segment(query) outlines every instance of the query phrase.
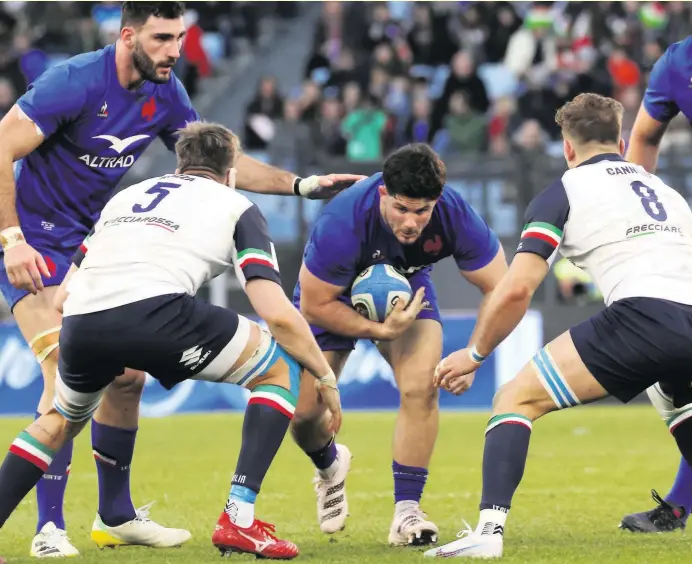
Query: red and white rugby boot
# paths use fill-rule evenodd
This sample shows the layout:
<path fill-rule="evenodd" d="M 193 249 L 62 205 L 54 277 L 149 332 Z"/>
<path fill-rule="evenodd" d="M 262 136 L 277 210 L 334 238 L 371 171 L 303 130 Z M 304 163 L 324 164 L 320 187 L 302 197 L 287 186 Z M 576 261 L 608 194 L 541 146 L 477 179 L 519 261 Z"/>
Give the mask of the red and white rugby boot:
<path fill-rule="evenodd" d="M 274 534 L 275 526 L 256 519 L 250 527 L 246 528 L 239 527 L 231 522 L 228 516 L 224 511 L 217 522 L 212 538 L 212 542 L 224 556 L 229 555 L 234 552 L 254 554 L 260 557 L 269 559 L 288 560 L 295 558 L 299 553 L 298 547 L 292 542 L 278 539 Z"/>

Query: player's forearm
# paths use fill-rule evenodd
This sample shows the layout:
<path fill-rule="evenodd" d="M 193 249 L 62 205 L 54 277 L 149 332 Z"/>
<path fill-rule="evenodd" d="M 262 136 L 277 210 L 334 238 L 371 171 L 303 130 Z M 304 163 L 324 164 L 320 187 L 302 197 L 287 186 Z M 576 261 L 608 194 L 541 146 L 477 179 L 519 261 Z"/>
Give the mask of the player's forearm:
<path fill-rule="evenodd" d="M 470 337 L 468 342 L 469 346 L 477 342 L 479 330 L 481 326 L 481 322 L 487 315 L 487 311 L 491 296 L 493 292 L 491 292 L 484 295 L 482 299 L 478 309 L 477 322 Z"/>
<path fill-rule="evenodd" d="M 13 159 L 11 154 L 0 148 L 0 232 L 10 227 L 19 226 L 19 221 L 16 210 L 16 189 L 13 166 Z"/>
<path fill-rule="evenodd" d="M 488 297 L 486 302 L 479 312 L 479 317 L 470 342 L 482 356 L 488 356 L 517 326 L 526 313 L 533 294 L 527 287 L 512 285 L 512 280 L 506 278 Z"/>
<path fill-rule="evenodd" d="M 236 187 L 243 190 L 257 193 L 281 195 L 295 195 L 293 186 L 296 175 L 294 174 L 260 162 L 246 155 L 242 155 L 238 160 L 236 164 L 237 173 L 236 178 Z"/>
<path fill-rule="evenodd" d="M 644 167 L 649 173 L 655 173 L 660 147 L 660 139 L 647 138 L 644 135 L 633 132 L 631 137 L 629 146 L 625 158 L 629 161 Z"/>
<path fill-rule="evenodd" d="M 352 308 L 337 300 L 313 307 L 307 306 L 302 299 L 301 304 L 301 311 L 309 323 L 316 325 L 330 332 L 347 338 L 358 339 L 372 339 L 379 340 L 387 337 L 383 334 L 384 324 L 371 321 L 358 313 Z"/>
<path fill-rule="evenodd" d="M 293 358 L 313 374 L 316 378 L 320 378 L 328 374 L 331 369 L 326 359 L 318 346 L 307 322 L 291 304 L 290 310 L 275 319 L 267 322 L 272 334 L 280 346 Z"/>

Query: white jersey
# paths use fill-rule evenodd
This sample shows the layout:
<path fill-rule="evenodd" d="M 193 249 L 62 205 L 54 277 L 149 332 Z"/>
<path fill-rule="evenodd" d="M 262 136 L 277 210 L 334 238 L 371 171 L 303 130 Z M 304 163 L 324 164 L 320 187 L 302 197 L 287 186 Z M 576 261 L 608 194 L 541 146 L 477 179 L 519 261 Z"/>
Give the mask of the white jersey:
<path fill-rule="evenodd" d="M 166 175 L 131 186 L 119 192 L 107 203 L 93 231 L 75 256 L 74 262 L 81 267 L 73 275 L 68 285 L 69 295 L 64 305 L 64 315 L 84 314 L 116 307 L 160 295 L 186 293 L 193 296 L 203 283 L 220 274 L 232 264 L 243 286 L 248 279 L 258 277 L 281 282 L 274 247 L 269 237 L 265 219 L 253 203 L 235 190 L 207 178 L 185 175 Z"/>
<path fill-rule="evenodd" d="M 533 200 L 527 209 L 518 252 L 532 252 L 540 255 L 550 263 L 558 251 L 576 265 L 589 273 L 602 294 L 607 305 L 624 298 L 635 297 L 657 298 L 692 305 L 692 212 L 685 199 L 656 176 L 614 154 L 604 154 L 593 158 L 570 170 Z"/>

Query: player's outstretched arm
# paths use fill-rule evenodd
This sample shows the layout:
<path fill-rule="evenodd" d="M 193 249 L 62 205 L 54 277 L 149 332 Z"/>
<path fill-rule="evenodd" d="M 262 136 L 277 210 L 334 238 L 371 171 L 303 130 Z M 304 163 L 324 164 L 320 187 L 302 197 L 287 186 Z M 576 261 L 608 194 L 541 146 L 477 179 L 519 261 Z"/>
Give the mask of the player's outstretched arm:
<path fill-rule="evenodd" d="M 245 291 L 257 314 L 266 321 L 270 331 L 280 346 L 297 361 L 316 377 L 322 396 L 332 413 L 333 432 L 338 432 L 341 420 L 340 403 L 335 375 L 324 355 L 317 344 L 308 324 L 289 300 L 279 284 L 271 280 L 256 278 L 246 282 Z"/>
<path fill-rule="evenodd" d="M 246 155 L 241 155 L 236 164 L 237 173 L 236 180 L 236 188 L 257 193 L 281 195 L 296 195 L 311 199 L 326 199 L 332 197 L 341 191 L 366 177 L 361 175 L 341 174 L 332 174 L 324 176 L 313 176 L 303 179 L 298 177 L 294 174 L 263 163 Z"/>
<path fill-rule="evenodd" d="M 397 304 L 392 312 L 383 323 L 371 321 L 358 313 L 351 307 L 340 301 L 339 297 L 344 293 L 345 288 L 328 283 L 318 278 L 303 264 L 299 276 L 301 291 L 301 312 L 309 322 L 331 332 L 345 337 L 357 339 L 361 338 L 386 341 L 395 339 L 409 328 L 424 305 L 424 291 L 422 287 L 408 306 L 404 307 L 403 302 Z"/>
<path fill-rule="evenodd" d="M 525 314 L 536 290 L 545 277 L 550 267 L 544 257 L 528 252 L 523 252 L 516 255 L 507 273 L 489 296 L 487 304 L 479 314 L 470 348 L 453 353 L 441 361 L 435 372 L 434 385 L 453 390 L 454 380 L 476 371 L 482 362 L 517 326 Z"/>
<path fill-rule="evenodd" d="M 668 122 L 662 122 L 655 119 L 649 114 L 645 106 L 642 104 L 637 115 L 631 134 L 628 147 L 625 158 L 630 161 L 644 167 L 648 172 L 655 173 L 662 138 L 668 126 Z"/>

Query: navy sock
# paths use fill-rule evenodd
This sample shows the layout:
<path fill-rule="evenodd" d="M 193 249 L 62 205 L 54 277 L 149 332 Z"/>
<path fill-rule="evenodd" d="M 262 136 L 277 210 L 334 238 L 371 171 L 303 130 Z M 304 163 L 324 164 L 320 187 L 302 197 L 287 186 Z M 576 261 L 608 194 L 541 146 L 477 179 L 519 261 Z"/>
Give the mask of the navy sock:
<path fill-rule="evenodd" d="M 295 410 L 296 398 L 292 393 L 281 387 L 273 385 L 259 385 L 252 391 L 245 413 L 242 434 L 242 444 L 234 476 L 232 482 L 232 486 L 242 486 L 258 494 L 265 476 L 284 438 Z"/>
<path fill-rule="evenodd" d="M 665 499 L 675 504 L 682 506 L 686 509 L 688 516 L 692 508 L 692 468 L 689 463 L 692 462 L 692 418 L 683 420 L 680 424 L 675 425 L 671 425 L 670 430 L 674 437 L 682 455 L 675 481 L 670 491 Z"/>
<path fill-rule="evenodd" d="M 403 465 L 393 460 L 392 465 L 392 470 L 394 481 L 394 493 L 395 503 L 403 501 L 414 501 L 419 503 L 427 480 L 428 470 L 424 468 Z"/>
<path fill-rule="evenodd" d="M 0 467 L 0 528 L 4 525 L 6 521 L 20 503 L 37 483 L 48 469 L 56 453 L 41 443 L 24 430 L 13 442 L 5 459 Z"/>
<path fill-rule="evenodd" d="M 122 429 L 102 424 L 92 419 L 91 431 L 92 435 L 92 447 L 97 467 L 99 491 L 99 515 L 105 524 L 112 527 L 120 525 L 132 520 L 136 517 L 136 512 L 130 496 L 130 469 L 133 457 L 137 429 Z"/>
<path fill-rule="evenodd" d="M 512 498 L 522 478 L 526 461 L 532 427 L 531 421 L 522 415 L 514 414 L 503 414 L 492 417 L 487 426 L 482 469 L 483 475 L 483 488 L 480 509 L 493 509 L 508 512 Z"/>
<path fill-rule="evenodd" d="M 319 470 L 325 470 L 333 464 L 337 457 L 337 450 L 333 436 L 326 445 L 320 449 L 312 452 L 305 452 L 310 458 L 315 466 Z"/>
<path fill-rule="evenodd" d="M 49 522 L 53 522 L 57 528 L 65 530 L 66 526 L 63 512 L 64 506 L 64 498 L 69 474 L 73 451 L 73 441 L 69 440 L 57 453 L 47 471 L 39 481 L 36 486 L 37 503 L 38 511 L 37 533 Z M 42 414 L 36 413 L 36 420 Z"/>

